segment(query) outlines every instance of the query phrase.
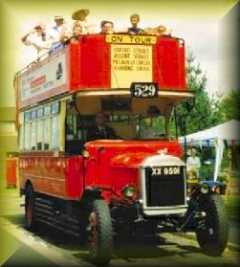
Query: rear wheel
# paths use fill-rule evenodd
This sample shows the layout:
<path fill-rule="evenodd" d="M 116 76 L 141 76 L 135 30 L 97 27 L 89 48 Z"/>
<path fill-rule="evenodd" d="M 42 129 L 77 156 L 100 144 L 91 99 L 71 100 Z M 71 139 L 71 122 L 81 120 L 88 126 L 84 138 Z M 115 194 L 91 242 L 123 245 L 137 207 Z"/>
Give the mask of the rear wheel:
<path fill-rule="evenodd" d="M 26 190 L 25 197 L 25 224 L 27 229 L 30 230 L 34 230 L 36 226 L 35 213 L 34 209 L 35 203 L 35 197 L 33 189 L 34 188 L 30 185 L 28 185 Z"/>
<path fill-rule="evenodd" d="M 223 201 L 220 195 L 214 194 L 212 195 L 207 195 L 202 198 L 200 204 L 200 210 L 205 213 L 205 218 L 201 220 L 200 226 L 196 233 L 198 242 L 200 246 L 206 254 L 213 256 L 220 256 L 223 252 L 226 247 L 227 243 L 228 235 L 228 225 L 224 207 Z"/>
<path fill-rule="evenodd" d="M 91 261 L 97 264 L 101 265 L 105 265 L 109 263 L 111 259 L 112 253 L 113 240 L 112 235 L 112 225 L 110 213 L 108 205 L 102 200 L 94 200 L 93 202 L 92 209 L 89 215 L 89 233 L 88 240 L 89 254 Z"/>

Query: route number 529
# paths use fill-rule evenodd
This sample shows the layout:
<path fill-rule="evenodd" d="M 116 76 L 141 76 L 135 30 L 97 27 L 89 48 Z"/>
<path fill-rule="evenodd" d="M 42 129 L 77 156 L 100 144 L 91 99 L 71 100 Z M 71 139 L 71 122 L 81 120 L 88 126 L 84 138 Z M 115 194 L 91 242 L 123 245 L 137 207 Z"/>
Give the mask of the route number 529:
<path fill-rule="evenodd" d="M 132 97 L 143 98 L 156 97 L 158 94 L 158 88 L 157 83 L 142 83 L 138 82 L 140 83 L 132 83 L 130 88 L 132 96 Z"/>

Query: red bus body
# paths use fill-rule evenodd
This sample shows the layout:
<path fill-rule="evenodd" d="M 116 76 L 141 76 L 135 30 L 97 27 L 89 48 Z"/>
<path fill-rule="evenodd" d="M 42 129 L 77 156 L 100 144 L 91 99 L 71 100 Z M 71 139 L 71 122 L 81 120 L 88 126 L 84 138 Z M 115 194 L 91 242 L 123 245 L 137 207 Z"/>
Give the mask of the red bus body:
<path fill-rule="evenodd" d="M 81 156 L 67 156 L 61 153 L 56 156 L 54 153 L 31 152 L 25 152 L 20 155 L 19 169 L 20 181 L 20 187 L 24 188 L 29 179 L 37 191 L 49 195 L 66 199 L 77 200 L 81 199 L 85 187 L 96 184 L 108 189 L 105 193 L 105 197 L 108 202 L 112 198 L 119 198 L 121 191 L 126 184 L 130 183 L 137 184 L 137 165 L 141 163 L 146 156 L 155 154 L 159 150 L 163 148 L 167 148 L 170 154 L 180 157 L 181 153 L 180 145 L 176 142 L 163 141 L 147 142 L 125 141 L 120 145 L 112 144 L 111 141 L 103 143 L 106 150 L 100 153 L 102 154 L 100 159 L 97 147 L 101 146 L 101 142 L 96 142 L 87 143 L 87 149 L 90 154 L 90 158 L 86 160 Z M 21 72 L 17 78 L 19 87 L 28 82 L 32 91 L 39 93 L 29 95 L 25 101 L 22 91 L 18 89 L 18 108 L 21 109 L 48 99 L 60 94 L 71 94 L 75 92 L 86 91 L 92 90 L 97 91 L 117 90 L 122 88 L 112 88 L 111 79 L 111 73 L 113 70 L 111 64 L 111 43 L 106 42 L 106 35 L 94 35 L 82 36 L 78 43 L 71 43 L 64 49 L 49 56 L 36 65 L 34 64 Z M 183 40 L 166 36 L 156 37 L 156 43 L 152 45 L 152 81 L 157 83 L 161 91 L 186 92 L 185 49 Z M 51 62 L 57 61 L 59 58 L 65 60 L 63 75 L 65 75 L 65 81 L 59 86 L 54 85 L 45 91 L 36 87 L 50 82 L 46 74 L 48 66 L 52 67 Z M 129 162 L 125 163 L 123 159 L 116 157 L 120 154 L 125 158 L 137 151 L 136 157 L 130 157 Z M 141 47 L 141 44 L 137 44 L 135 39 L 134 47 Z"/>
<path fill-rule="evenodd" d="M 145 143 L 138 141 L 124 141 L 118 144 L 113 141 L 92 141 L 87 143 L 86 147 L 91 157 L 87 160 L 80 156 L 60 156 L 31 154 L 27 153 L 20 156 L 19 171 L 20 169 L 20 187 L 24 188 L 28 179 L 30 179 L 37 191 L 45 194 L 70 200 L 80 200 L 86 186 L 97 186 L 106 190 L 104 197 L 109 203 L 111 199 L 121 199 L 121 191 L 128 183 L 138 187 L 138 167 L 146 157 L 156 154 L 159 150 L 167 148 L 170 155 L 179 157 L 183 154 L 180 145 L 173 141 L 150 141 Z M 104 144 L 104 150 L 100 150 Z"/>
<path fill-rule="evenodd" d="M 170 134 L 171 119 L 177 117 L 174 109 L 179 102 L 193 96 L 186 87 L 185 51 L 184 40 L 168 36 L 132 35 L 123 34 L 103 35 L 83 35 L 77 42 L 71 42 L 60 50 L 52 51 L 46 58 L 32 64 L 16 75 L 15 81 L 17 92 L 18 123 L 20 135 L 19 177 L 20 193 L 25 195 L 25 220 L 27 228 L 33 230 L 38 222 L 45 223 L 69 234 L 80 237 L 83 242 L 88 242 L 90 258 L 100 266 L 107 266 L 112 256 L 113 240 L 126 236 L 131 238 L 147 237 L 164 232 L 195 231 L 201 248 L 209 255 L 221 255 L 227 245 L 227 223 L 221 200 L 208 184 L 198 182 L 189 187 L 186 172 L 186 163 L 182 160 L 183 152 L 181 146 Z M 115 126 L 116 134 L 112 139 L 101 139 L 90 141 L 87 131 L 93 126 L 100 132 L 96 124 L 96 113 L 108 111 L 110 126 Z M 144 125 L 147 132 L 154 123 L 154 118 L 157 123 L 157 132 L 150 136 L 144 133 Z"/>
<path fill-rule="evenodd" d="M 29 67 L 21 72 L 18 78 L 18 84 L 29 83 L 32 90 L 36 90 L 41 84 L 53 83 L 52 87 L 48 87 L 48 90 L 42 90 L 32 96 L 30 96 L 25 100 L 19 89 L 18 94 L 18 107 L 22 108 L 39 102 L 45 100 L 62 93 L 72 93 L 84 90 L 94 90 L 98 91 L 103 90 L 120 89 L 123 87 L 113 87 L 112 74 L 114 71 L 111 66 L 111 44 L 105 41 L 106 35 L 90 35 L 88 36 L 82 36 L 78 43 L 70 43 L 65 49 L 51 55 L 37 64 L 33 64 Z M 165 36 L 156 39 L 156 43 L 152 45 L 151 59 L 152 77 L 151 82 L 156 82 L 161 91 L 171 91 L 182 92 L 186 91 L 185 51 L 184 43 L 182 39 L 173 38 Z M 63 71 L 65 76 L 65 81 L 60 85 L 55 85 L 46 75 L 50 68 L 54 68 L 56 66 L 51 66 L 51 62 L 57 61 L 59 58 L 65 61 L 65 67 Z M 134 47 L 141 47 L 141 44 L 134 44 Z M 130 88 L 130 82 L 126 88 Z"/>

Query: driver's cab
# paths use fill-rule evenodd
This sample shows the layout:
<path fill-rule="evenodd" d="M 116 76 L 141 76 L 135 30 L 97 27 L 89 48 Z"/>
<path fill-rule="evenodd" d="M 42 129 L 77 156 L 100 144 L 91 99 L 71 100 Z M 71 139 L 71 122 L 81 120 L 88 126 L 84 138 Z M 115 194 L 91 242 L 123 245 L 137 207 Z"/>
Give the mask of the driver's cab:
<path fill-rule="evenodd" d="M 99 96 L 99 95 L 88 97 L 84 96 L 84 94 L 80 94 L 75 97 L 66 101 L 65 138 L 65 153 L 70 154 L 81 154 L 84 149 L 84 144 L 89 141 L 88 138 L 88 132 L 95 124 L 95 118 L 97 113 L 102 112 L 106 113 L 107 125 L 113 129 L 117 135 L 118 139 L 127 140 L 164 139 L 175 138 L 175 125 L 173 113 L 174 107 L 174 102 L 167 98 L 156 98 L 142 99 L 132 98 L 129 94 L 118 96 L 120 95 L 109 95 Z"/>

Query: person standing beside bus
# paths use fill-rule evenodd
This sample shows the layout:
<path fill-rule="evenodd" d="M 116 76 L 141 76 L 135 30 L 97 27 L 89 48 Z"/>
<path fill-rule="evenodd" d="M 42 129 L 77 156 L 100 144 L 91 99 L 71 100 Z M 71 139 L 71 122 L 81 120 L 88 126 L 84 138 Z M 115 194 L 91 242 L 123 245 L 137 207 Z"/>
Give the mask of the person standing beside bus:
<path fill-rule="evenodd" d="M 193 175 L 197 180 L 199 177 L 199 172 L 201 165 L 200 159 L 197 155 L 197 152 L 195 148 L 192 148 L 190 152 L 190 156 L 187 158 L 186 165 L 188 176 L 190 176 L 190 180 Z"/>

